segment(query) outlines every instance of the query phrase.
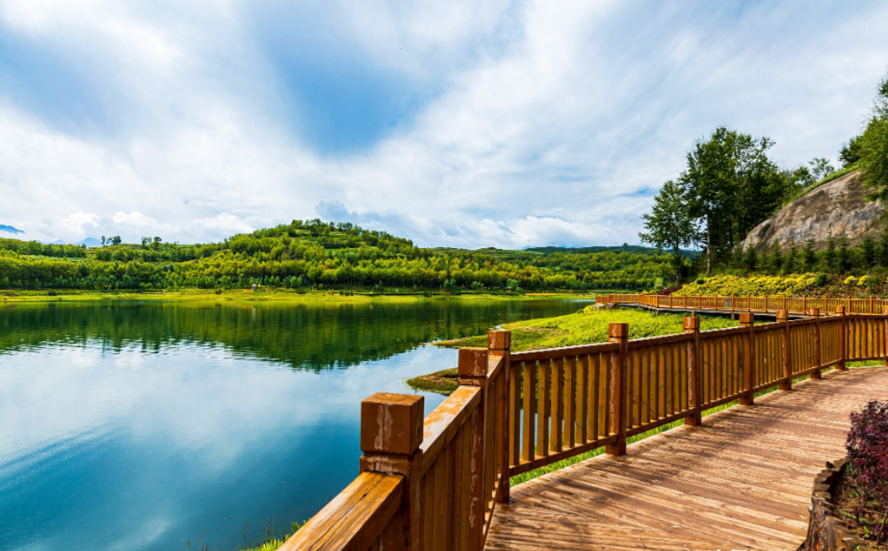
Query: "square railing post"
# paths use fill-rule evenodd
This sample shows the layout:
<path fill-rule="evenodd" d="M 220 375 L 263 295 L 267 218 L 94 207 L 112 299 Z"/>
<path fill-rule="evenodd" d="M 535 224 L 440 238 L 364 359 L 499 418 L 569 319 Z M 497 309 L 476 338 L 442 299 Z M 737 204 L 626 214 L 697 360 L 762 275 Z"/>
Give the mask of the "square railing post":
<path fill-rule="evenodd" d="M 503 356 L 502 379 L 499 384 L 500 392 L 496 398 L 499 411 L 498 416 L 502 439 L 497 445 L 500 446 L 499 453 L 499 460 L 501 467 L 501 472 L 497 473 L 500 481 L 499 491 L 496 497 L 498 502 L 507 502 L 509 498 L 510 451 L 514 445 L 517 463 L 517 442 L 512 441 L 518 439 L 518 434 L 511 416 L 520 417 L 517 398 L 511 389 L 513 385 L 518 388 L 519 381 L 511 382 L 512 376 L 510 362 L 511 332 L 507 330 L 488 331 L 488 356 Z M 512 411 L 512 406 L 513 401 L 517 410 Z"/>
<path fill-rule="evenodd" d="M 819 308 L 812 308 L 807 310 L 808 317 L 815 320 L 813 336 L 814 361 L 817 367 L 811 374 L 811 379 L 822 379 L 821 366 L 822 368 L 822 338 L 820 316 L 820 312 Z"/>
<path fill-rule="evenodd" d="M 791 351 L 791 342 L 789 333 L 788 314 L 786 309 L 776 311 L 776 321 L 781 324 L 781 329 L 783 376 L 779 384 L 779 389 L 783 391 L 792 391 Z M 784 307 L 785 305 L 785 296 L 784 298 Z"/>
<path fill-rule="evenodd" d="M 696 426 L 700 425 L 702 421 L 702 399 L 701 392 L 702 388 L 699 367 L 700 329 L 700 317 L 684 317 L 683 322 L 683 332 L 692 334 L 692 338 L 688 340 L 686 348 L 688 373 L 687 382 L 688 386 L 687 390 L 689 415 L 684 418 L 685 425 Z"/>
<path fill-rule="evenodd" d="M 406 481 L 402 504 L 399 513 L 404 529 L 403 539 L 408 550 L 418 551 L 422 544 L 422 502 L 421 498 L 422 454 L 420 447 L 423 439 L 424 401 L 422 396 L 385 393 L 377 393 L 361 402 L 360 448 L 364 453 L 360 460 L 360 472 L 376 472 L 402 475 Z"/>
<path fill-rule="evenodd" d="M 836 365 L 836 370 L 842 371 L 846 370 L 847 348 L 847 323 L 846 306 L 836 306 L 836 313 L 841 317 L 839 333 L 839 361 Z"/>
<path fill-rule="evenodd" d="M 756 365 L 755 361 L 754 336 L 754 314 L 750 313 L 740 313 L 740 325 L 748 329 L 743 334 L 743 359 L 744 383 L 745 395 L 740 397 L 740 405 L 753 405 L 754 401 L 755 373 Z"/>
<path fill-rule="evenodd" d="M 616 435 L 616 442 L 606 445 L 606 454 L 613 456 L 620 456 L 626 454 L 627 408 L 628 391 L 626 384 L 628 369 L 628 323 L 610 323 L 608 331 L 608 341 L 619 344 L 618 350 L 611 352 L 610 361 L 610 424 L 610 433 Z"/>
<path fill-rule="evenodd" d="M 468 549 L 475 551 L 483 549 L 485 505 L 490 496 L 484 496 L 485 469 L 485 448 L 487 425 L 485 414 L 489 398 L 487 373 L 488 365 L 488 350 L 484 348 L 464 347 L 459 350 L 458 365 L 458 379 L 460 385 L 481 387 L 481 402 L 469 419 L 471 434 L 471 446 L 469 454 L 469 509 L 466 516 L 468 527 Z"/>

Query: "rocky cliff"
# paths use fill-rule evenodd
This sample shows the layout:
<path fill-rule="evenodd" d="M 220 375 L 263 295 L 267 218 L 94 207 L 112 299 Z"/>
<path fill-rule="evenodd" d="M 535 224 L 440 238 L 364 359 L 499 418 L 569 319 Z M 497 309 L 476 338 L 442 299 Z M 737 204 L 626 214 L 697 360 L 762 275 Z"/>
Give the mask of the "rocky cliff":
<path fill-rule="evenodd" d="M 818 250 L 824 249 L 829 235 L 837 236 L 844 232 L 852 244 L 857 244 L 868 234 L 875 236 L 881 230 L 880 217 L 886 207 L 880 202 L 871 202 L 866 199 L 867 190 L 859 179 L 859 172 L 852 172 L 817 188 L 787 205 L 770 218 L 753 229 L 742 244 L 743 248 L 751 246 L 759 250 L 772 248 L 775 242 L 785 251 L 793 240 L 801 247 L 809 237 L 813 239 Z"/>

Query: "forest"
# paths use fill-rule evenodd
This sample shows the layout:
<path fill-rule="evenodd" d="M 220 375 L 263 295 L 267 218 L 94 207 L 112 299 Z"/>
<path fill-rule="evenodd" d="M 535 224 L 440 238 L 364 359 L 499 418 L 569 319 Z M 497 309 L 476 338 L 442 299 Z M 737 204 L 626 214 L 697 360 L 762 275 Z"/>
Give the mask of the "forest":
<path fill-rule="evenodd" d="M 195 245 L 165 244 L 160 237 L 144 237 L 139 244 L 124 244 L 116 237 L 95 248 L 0 239 L 0 289 L 156 290 L 193 288 L 208 289 L 250 288 L 254 284 L 273 288 L 355 290 L 377 292 L 433 290 L 452 292 L 465 292 L 617 289 L 638 290 L 653 289 L 674 277 L 670 256 L 660 250 L 642 247 L 600 247 L 591 252 L 554 248 L 514 251 L 495 249 L 468 250 L 419 248 L 409 240 L 345 223 L 324 222 L 317 219 L 287 224 L 231 237 L 220 243 Z"/>

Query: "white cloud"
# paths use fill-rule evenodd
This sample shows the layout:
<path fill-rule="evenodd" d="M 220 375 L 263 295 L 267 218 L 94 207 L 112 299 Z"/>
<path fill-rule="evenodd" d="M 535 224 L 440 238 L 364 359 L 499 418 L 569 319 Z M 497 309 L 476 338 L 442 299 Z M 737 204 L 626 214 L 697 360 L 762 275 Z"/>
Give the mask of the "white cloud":
<path fill-rule="evenodd" d="M 143 231 L 181 242 L 215 240 L 230 234 L 321 214 L 333 219 L 347 215 L 425 245 L 496 246 L 636 243 L 642 214 L 662 181 L 677 176 L 691 142 L 721 124 L 777 140 L 773 155 L 784 163 L 800 163 L 818 155 L 834 158 L 842 142 L 858 132 L 888 58 L 887 5 L 860 1 L 852 7 L 801 2 L 744 4 L 609 2 L 428 3 L 408 6 L 394 2 L 277 4 L 181 2 L 174 3 L 0 0 L 0 24 L 12 43 L 38 44 L 71 73 L 71 94 L 30 103 L 11 86 L 0 92 L 0 222 L 24 229 L 28 238 L 78 240 L 93 230 L 137 240 Z M 421 95 L 376 142 L 352 152 L 322 152 L 299 127 L 307 121 L 287 114 L 294 90 L 307 86 L 305 76 L 276 58 L 294 53 L 317 58 L 346 77 L 354 67 L 399 75 L 389 86 L 390 95 Z M 300 25 L 276 51 L 260 41 L 275 18 Z M 0 64 L 0 78 L 27 79 Z M 93 213 L 86 222 L 75 213 Z M 335 92 L 361 94 L 346 87 Z"/>

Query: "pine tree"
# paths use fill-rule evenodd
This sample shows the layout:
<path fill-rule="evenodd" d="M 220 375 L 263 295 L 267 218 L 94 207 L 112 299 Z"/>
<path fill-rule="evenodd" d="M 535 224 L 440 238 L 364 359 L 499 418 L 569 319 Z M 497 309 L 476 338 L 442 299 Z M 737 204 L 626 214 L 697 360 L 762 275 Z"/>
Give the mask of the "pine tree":
<path fill-rule="evenodd" d="M 813 239 L 809 237 L 806 239 L 805 246 L 802 253 L 804 270 L 806 272 L 813 272 L 816 268 L 816 253 Z"/>
<path fill-rule="evenodd" d="M 876 265 L 876 250 L 877 248 L 876 243 L 872 236 L 866 234 L 861 244 L 861 258 L 864 270 L 868 270 Z"/>
<path fill-rule="evenodd" d="M 838 273 L 838 269 L 836 249 L 836 245 L 835 240 L 831 234 L 828 236 L 826 249 L 823 256 L 823 269 L 828 272 L 834 273 Z"/>

